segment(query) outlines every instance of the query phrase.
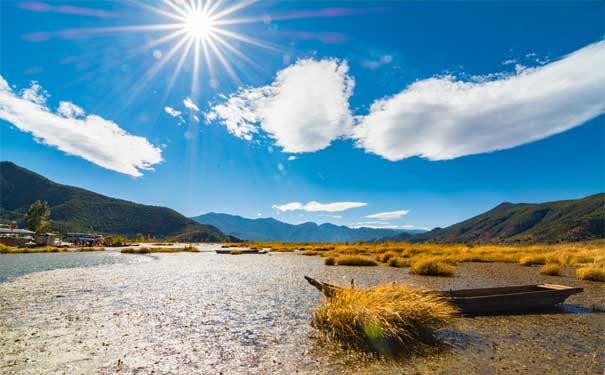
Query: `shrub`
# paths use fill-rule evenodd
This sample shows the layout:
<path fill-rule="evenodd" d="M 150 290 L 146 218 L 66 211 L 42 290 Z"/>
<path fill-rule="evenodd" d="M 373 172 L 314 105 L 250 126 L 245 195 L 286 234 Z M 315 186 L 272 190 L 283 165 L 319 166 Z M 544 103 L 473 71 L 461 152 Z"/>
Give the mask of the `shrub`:
<path fill-rule="evenodd" d="M 324 260 L 324 264 L 330 266 L 332 266 L 336 264 L 336 259 L 333 257 L 326 257 Z"/>
<path fill-rule="evenodd" d="M 425 259 L 420 259 L 411 264 L 410 273 L 419 275 L 442 276 L 449 276 L 453 275 L 455 268 L 452 266 L 445 263 L 438 259 L 434 258 L 423 258 Z"/>
<path fill-rule="evenodd" d="M 312 326 L 322 331 L 329 337 L 350 348 L 374 351 L 384 356 L 390 356 L 402 351 L 415 352 L 437 342 L 435 334 L 437 329 L 448 326 L 457 310 L 443 298 L 431 293 L 412 289 L 400 284 L 388 283 L 372 289 L 340 289 L 330 298 L 325 298 L 312 314 L 311 319 Z"/>
<path fill-rule="evenodd" d="M 376 266 L 378 265 L 376 261 L 369 257 L 360 255 L 346 255 L 337 258 L 336 261 L 338 265 L 345 266 Z"/>
<path fill-rule="evenodd" d="M 576 277 L 581 280 L 592 281 L 605 282 L 605 267 L 602 263 L 601 265 L 592 265 L 581 267 L 576 270 Z"/>
<path fill-rule="evenodd" d="M 558 276 L 560 275 L 561 267 L 559 264 L 553 263 L 546 263 L 541 269 L 539 273 L 543 275 Z"/>

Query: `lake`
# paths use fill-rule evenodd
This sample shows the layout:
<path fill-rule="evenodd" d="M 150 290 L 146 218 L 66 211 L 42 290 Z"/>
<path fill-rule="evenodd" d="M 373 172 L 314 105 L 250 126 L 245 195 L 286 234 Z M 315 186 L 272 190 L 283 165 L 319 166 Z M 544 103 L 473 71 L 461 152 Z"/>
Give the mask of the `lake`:
<path fill-rule="evenodd" d="M 271 253 L 267 255 L 216 255 L 211 245 L 204 245 L 204 252 L 144 255 L 129 255 L 116 253 L 28 254 L 0 256 L 3 277 L 12 279 L 0 284 L 0 369 L 3 374 L 67 373 L 72 374 L 111 373 L 136 374 L 159 373 L 163 374 L 322 373 L 396 373 L 407 372 L 430 373 L 553 373 L 602 372 L 605 359 L 605 314 L 592 308 L 605 309 L 605 284 L 579 281 L 570 276 L 554 277 L 539 275 L 536 268 L 513 264 L 467 263 L 459 265 L 457 276 L 450 278 L 412 276 L 404 269 L 384 267 L 324 267 L 321 258 L 288 253 Z M 400 362 L 380 361 L 352 352 L 345 352 L 325 339 L 309 325 L 309 315 L 321 299 L 320 294 L 303 279 L 304 274 L 344 286 L 353 278 L 359 287 L 390 281 L 399 281 L 429 289 L 442 289 L 552 282 L 585 287 L 585 292 L 571 297 L 563 308 L 551 313 L 460 318 L 453 328 L 441 333 L 448 344 L 446 349 L 428 357 L 413 357 Z M 51 268 L 45 272 L 26 273 Z"/>

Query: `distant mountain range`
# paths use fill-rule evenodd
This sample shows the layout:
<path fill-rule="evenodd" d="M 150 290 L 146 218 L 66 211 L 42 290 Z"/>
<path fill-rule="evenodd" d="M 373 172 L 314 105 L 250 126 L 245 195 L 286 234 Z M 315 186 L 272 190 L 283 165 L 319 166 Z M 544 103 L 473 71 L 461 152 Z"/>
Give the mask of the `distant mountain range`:
<path fill-rule="evenodd" d="M 598 239 L 605 239 L 605 192 L 575 200 L 564 200 L 535 204 L 519 203 L 521 204 L 503 203 L 482 214 L 446 228 L 437 228 L 410 238 L 397 235 L 388 239 L 399 241 L 451 243 L 451 242 L 504 243 L 531 243 L 576 241 Z"/>
<path fill-rule="evenodd" d="M 52 229 L 59 232 L 78 231 L 93 231 L 108 234 L 117 234 L 133 237 L 138 234 L 151 235 L 160 238 L 172 238 L 176 240 L 220 242 L 225 240 L 226 236 L 215 227 L 198 223 L 169 208 L 139 204 L 123 200 L 108 197 L 83 189 L 56 183 L 38 174 L 9 162 L 0 162 L 0 219 L 4 221 L 15 220 L 19 222 L 31 204 L 37 200 L 47 201 L 51 209 Z"/>
<path fill-rule="evenodd" d="M 90 231 L 134 237 L 138 234 L 172 240 L 196 242 L 219 242 L 238 238 L 253 241 L 314 242 L 346 242 L 383 240 L 448 243 L 528 243 L 578 241 L 605 238 L 605 192 L 575 200 L 566 200 L 535 204 L 519 203 L 503 203 L 484 213 L 446 228 L 436 228 L 428 232 L 413 233 L 389 229 L 363 228 L 353 228 L 326 223 L 319 225 L 311 222 L 295 225 L 281 222 L 272 218 L 247 219 L 240 216 L 216 213 L 211 213 L 192 218 L 188 218 L 169 208 L 139 204 L 105 196 L 79 188 L 55 183 L 40 175 L 9 162 L 0 162 L 0 222 L 16 220 L 22 227 L 23 214 L 35 200 L 44 200 L 48 202 L 52 212 L 53 230 L 61 232 L 76 231 Z"/>
<path fill-rule="evenodd" d="M 239 216 L 219 213 L 210 213 L 191 218 L 200 223 L 215 226 L 225 233 L 236 237 L 254 241 L 302 242 L 343 242 L 370 241 L 392 236 L 396 234 L 402 238 L 410 238 L 413 234 L 391 229 L 363 228 L 353 228 L 326 223 L 320 225 L 310 222 L 295 225 L 282 222 L 272 218 L 264 218 L 250 219 Z"/>

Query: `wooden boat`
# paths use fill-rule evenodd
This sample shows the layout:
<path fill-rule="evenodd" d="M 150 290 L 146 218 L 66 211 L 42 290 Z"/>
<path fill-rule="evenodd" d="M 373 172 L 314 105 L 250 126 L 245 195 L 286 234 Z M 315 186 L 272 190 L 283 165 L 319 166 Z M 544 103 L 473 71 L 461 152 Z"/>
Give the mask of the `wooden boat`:
<path fill-rule="evenodd" d="M 548 308 L 564 301 L 571 295 L 582 292 L 582 288 L 551 284 L 538 284 L 519 286 L 490 288 L 468 289 L 445 291 L 433 291 L 448 299 L 459 308 L 461 314 L 489 314 L 509 312 L 521 312 Z M 341 287 L 321 282 L 305 275 L 306 280 L 329 298 Z"/>
<path fill-rule="evenodd" d="M 231 254 L 231 251 L 238 251 L 242 253 L 240 254 L 266 254 L 267 252 L 266 250 L 252 249 L 243 249 L 231 248 L 227 248 L 225 249 L 218 249 L 214 251 L 218 254 Z"/>
<path fill-rule="evenodd" d="M 453 290 L 439 293 L 450 299 L 452 303 L 459 307 L 463 314 L 484 314 L 506 312 L 521 312 L 549 308 L 564 301 L 571 295 L 582 292 L 582 288 L 553 284 L 538 284 L 536 285 L 530 285 L 506 287 L 488 288 Z"/>

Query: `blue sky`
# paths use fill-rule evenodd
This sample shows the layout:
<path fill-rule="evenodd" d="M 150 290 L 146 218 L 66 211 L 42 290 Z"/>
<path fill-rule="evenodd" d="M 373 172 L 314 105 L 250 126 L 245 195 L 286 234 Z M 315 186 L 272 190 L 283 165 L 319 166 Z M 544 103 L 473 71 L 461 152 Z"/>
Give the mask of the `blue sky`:
<path fill-rule="evenodd" d="M 1 1 L 0 5 L 0 159 L 10 160 L 58 182 L 141 203 L 168 206 L 190 216 L 212 211 L 238 214 L 246 217 L 271 216 L 292 223 L 307 221 L 384 227 L 427 228 L 450 225 L 504 202 L 535 202 L 582 197 L 605 190 L 605 75 L 604 2 L 423 3 L 413 2 L 252 2 L 236 10 L 228 0 L 218 4 L 210 30 L 203 11 L 186 10 L 183 14 L 162 2 Z M 155 42 L 180 29 L 179 35 L 162 43 Z M 183 39 L 183 45 L 170 57 L 170 50 Z M 202 39 L 209 48 L 207 60 L 202 49 Z M 189 40 L 192 46 L 179 65 Z"/>

